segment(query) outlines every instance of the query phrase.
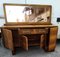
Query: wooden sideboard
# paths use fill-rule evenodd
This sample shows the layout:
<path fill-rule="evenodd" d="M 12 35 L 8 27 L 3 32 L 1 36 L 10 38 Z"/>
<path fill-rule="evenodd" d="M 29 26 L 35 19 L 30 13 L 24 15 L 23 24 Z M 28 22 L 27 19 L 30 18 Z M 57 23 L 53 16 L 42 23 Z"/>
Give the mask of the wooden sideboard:
<path fill-rule="evenodd" d="M 13 55 L 15 52 L 15 47 L 21 47 L 26 50 L 28 51 L 30 46 L 39 46 L 39 47 L 44 49 L 46 51 L 54 51 L 56 46 L 56 42 L 57 36 L 58 27 L 57 26 L 49 25 L 16 25 L 12 26 L 14 25 L 10 26 L 11 25 L 7 26 L 6 25 L 2 27 L 0 27 L 2 32 L 3 38 L 4 43 L 5 47 L 11 49 Z"/>
<path fill-rule="evenodd" d="M 50 5 L 41 5 L 27 4 L 9 4 L 5 3 L 4 5 L 3 3 L 4 11 L 5 18 L 6 24 L 5 22 L 4 26 L 0 27 L 1 29 L 3 39 L 4 45 L 6 48 L 11 49 L 13 55 L 14 53 L 15 55 L 15 51 L 16 49 L 14 48 L 19 47 L 23 48 L 23 49 L 28 51 L 30 46 L 35 46 L 33 47 L 38 46 L 40 48 L 42 48 L 46 51 L 54 51 L 56 46 L 56 42 L 57 36 L 58 27 L 53 25 L 52 26 L 51 20 L 52 6 Z"/>

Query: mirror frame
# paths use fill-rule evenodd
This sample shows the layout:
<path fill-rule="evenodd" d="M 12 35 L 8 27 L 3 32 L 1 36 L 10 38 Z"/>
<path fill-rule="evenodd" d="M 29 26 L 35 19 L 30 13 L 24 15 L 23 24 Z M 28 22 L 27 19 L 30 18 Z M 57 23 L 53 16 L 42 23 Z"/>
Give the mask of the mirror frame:
<path fill-rule="evenodd" d="M 36 25 L 44 24 L 42 25 L 46 24 L 49 25 L 47 24 L 51 24 L 51 18 L 52 10 L 52 6 L 50 5 L 42 5 L 38 4 L 40 5 L 36 4 L 15 4 L 5 3 L 3 4 L 4 12 L 5 20 L 6 24 L 18 24 L 29 25 L 33 25 L 31 24 Z M 39 6 L 46 7 L 50 7 L 50 17 L 49 22 L 7 22 L 7 19 L 5 6 L 7 6 L 7 5 L 11 6 L 9 5 L 14 6 Z"/>

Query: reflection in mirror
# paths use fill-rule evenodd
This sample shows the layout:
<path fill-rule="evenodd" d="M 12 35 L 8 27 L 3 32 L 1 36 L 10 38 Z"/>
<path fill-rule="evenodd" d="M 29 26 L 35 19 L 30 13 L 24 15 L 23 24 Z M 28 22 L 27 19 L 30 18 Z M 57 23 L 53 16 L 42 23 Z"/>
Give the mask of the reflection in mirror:
<path fill-rule="evenodd" d="M 3 6 L 5 7 L 6 16 L 5 14 L 7 21 L 8 22 L 49 22 L 49 20 L 51 16 L 50 17 L 51 12 L 51 8 L 47 6 L 43 6 L 43 8 L 40 4 L 39 6 L 37 5 L 38 6 L 34 5 L 36 6 L 30 5 L 31 6 L 25 5 L 27 6 L 23 5 L 24 6 L 20 5 L 15 6 L 17 5 L 7 5 Z"/>

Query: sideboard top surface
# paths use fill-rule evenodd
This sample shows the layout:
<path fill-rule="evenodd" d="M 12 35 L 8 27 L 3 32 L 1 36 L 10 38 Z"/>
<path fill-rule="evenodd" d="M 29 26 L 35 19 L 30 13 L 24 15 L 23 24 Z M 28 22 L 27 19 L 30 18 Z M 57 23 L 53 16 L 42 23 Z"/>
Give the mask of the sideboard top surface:
<path fill-rule="evenodd" d="M 52 27 L 56 27 L 58 26 L 52 25 L 22 25 L 24 26 L 20 25 L 21 26 L 18 25 L 16 26 L 4 26 L 0 27 L 1 28 L 47 28 Z"/>

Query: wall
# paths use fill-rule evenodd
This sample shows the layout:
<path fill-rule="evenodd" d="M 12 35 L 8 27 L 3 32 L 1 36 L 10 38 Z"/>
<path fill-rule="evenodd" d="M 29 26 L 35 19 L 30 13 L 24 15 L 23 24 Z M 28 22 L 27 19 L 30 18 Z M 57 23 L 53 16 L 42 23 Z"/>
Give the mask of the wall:
<path fill-rule="evenodd" d="M 60 3 L 60 0 L 26 0 L 26 3 L 29 4 L 45 4 L 52 5 L 52 16 L 51 21 L 54 25 L 58 25 L 58 38 L 60 38 L 60 31 L 59 33 L 60 29 L 60 25 L 59 27 L 60 23 L 57 23 L 56 21 L 57 17 L 60 17 L 60 5 L 59 7 Z M 15 3 L 18 4 L 16 3 L 21 4 L 25 4 L 25 0 L 0 0 L 0 16 L 4 16 L 3 5 L 3 3 Z M 4 23 L 1 21 L 3 19 L 0 20 L 1 22 L 0 21 L 0 25 Z"/>
<path fill-rule="evenodd" d="M 5 24 L 5 19 L 0 18 L 0 27 L 3 26 L 4 22 Z"/>

